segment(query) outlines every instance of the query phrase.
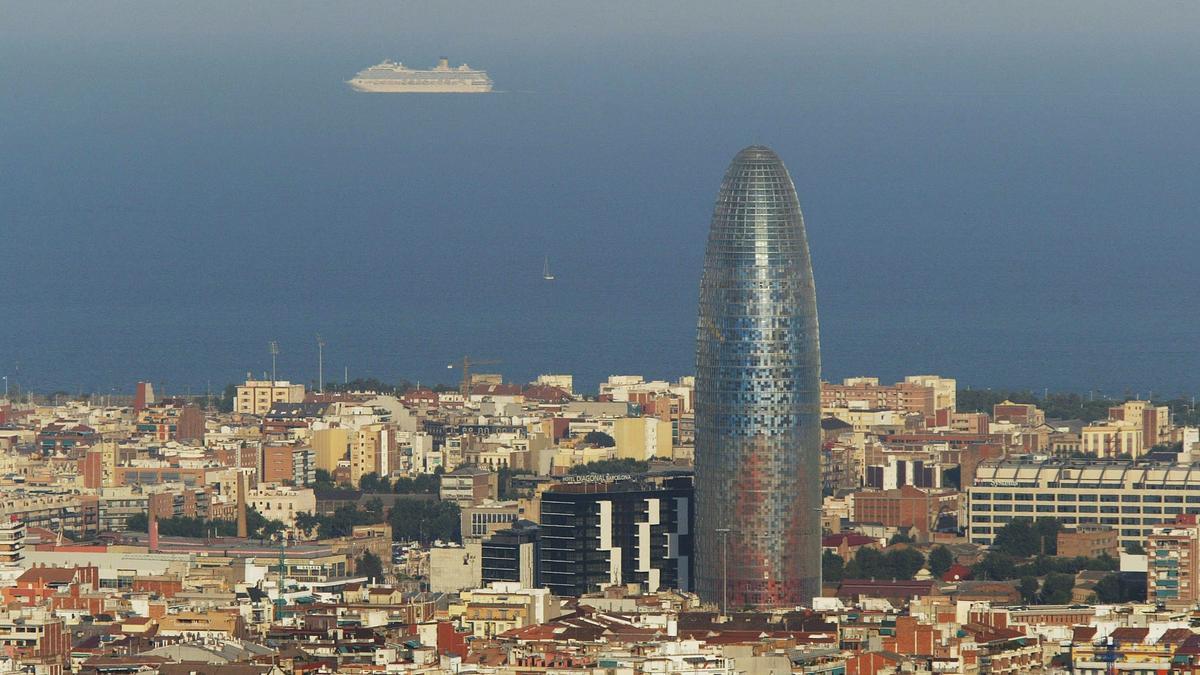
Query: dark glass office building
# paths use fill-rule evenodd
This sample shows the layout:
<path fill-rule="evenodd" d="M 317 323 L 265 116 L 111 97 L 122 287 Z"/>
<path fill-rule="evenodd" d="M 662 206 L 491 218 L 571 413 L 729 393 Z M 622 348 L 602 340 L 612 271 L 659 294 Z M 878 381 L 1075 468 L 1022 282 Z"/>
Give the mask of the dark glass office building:
<path fill-rule="evenodd" d="M 539 582 L 558 596 L 577 596 L 597 591 L 605 586 L 638 583 L 646 593 L 669 589 L 692 590 L 693 479 L 691 475 L 665 475 L 604 482 L 583 482 L 558 485 L 541 494 L 539 533 Z"/>
<path fill-rule="evenodd" d="M 524 519 L 515 521 L 509 529 L 499 531 L 484 539 L 481 545 L 481 579 L 484 586 L 498 581 L 519 582 L 523 588 L 537 588 L 541 586 L 538 570 L 538 548 L 539 528 L 536 523 Z"/>
<path fill-rule="evenodd" d="M 754 145 L 739 152 L 726 171 L 715 206 L 708 240 L 700 289 L 695 402 L 695 445 L 697 590 L 705 601 L 727 604 L 728 609 L 808 605 L 820 591 L 820 470 L 819 466 L 820 376 L 818 325 L 814 282 L 804 225 L 793 182 L 781 159 L 769 148 Z"/>

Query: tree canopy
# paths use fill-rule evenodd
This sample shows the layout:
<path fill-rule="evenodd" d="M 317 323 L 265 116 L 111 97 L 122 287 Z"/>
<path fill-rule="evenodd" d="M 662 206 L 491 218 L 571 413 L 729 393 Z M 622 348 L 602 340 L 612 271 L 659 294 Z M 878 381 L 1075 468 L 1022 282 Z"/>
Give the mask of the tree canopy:
<path fill-rule="evenodd" d="M 842 580 L 844 573 L 844 564 L 845 562 L 841 556 L 828 550 L 824 550 L 822 556 L 822 579 L 827 582 L 836 582 Z"/>
<path fill-rule="evenodd" d="M 946 573 L 954 563 L 954 557 L 950 550 L 944 545 L 939 545 L 932 549 L 928 558 L 928 563 L 930 571 L 934 576 L 940 577 Z"/>
<path fill-rule="evenodd" d="M 916 549 L 908 547 L 897 547 L 884 552 L 864 546 L 859 548 L 853 558 L 844 567 L 842 571 L 843 578 L 860 579 L 910 579 L 925 565 L 925 557 Z"/>
<path fill-rule="evenodd" d="M 1126 392 L 1119 398 L 1108 397 L 1096 391 L 1085 394 L 1069 392 L 1052 392 L 1042 397 L 1027 390 L 958 389 L 956 404 L 958 412 L 992 412 L 992 406 L 1005 400 L 1021 403 L 1032 403 L 1045 412 L 1047 419 L 1081 419 L 1088 422 L 1107 418 L 1109 407 L 1117 406 L 1127 400 L 1135 400 L 1139 394 L 1135 392 Z M 1194 426 L 1200 423 L 1200 409 L 1192 406 L 1191 400 L 1181 395 L 1170 399 L 1157 398 L 1152 400 L 1154 405 L 1168 407 L 1176 424 Z"/>
<path fill-rule="evenodd" d="M 1057 552 L 1057 534 L 1063 528 L 1059 520 L 1042 518 L 1032 522 L 1025 519 L 1016 519 L 1008 523 L 996 533 L 992 545 L 992 550 L 1001 552 L 1014 557 L 1026 557 L 1039 554 L 1054 556 Z"/>
<path fill-rule="evenodd" d="M 381 561 L 379 557 L 370 551 L 365 551 L 358 560 L 356 566 L 356 571 L 358 575 L 365 576 L 374 581 L 382 581 L 383 577 L 383 570 Z"/>
<path fill-rule="evenodd" d="M 612 436 L 606 433 L 599 431 L 589 431 L 583 438 L 583 442 L 588 443 L 594 446 L 604 448 L 615 447 L 616 443 Z"/>
<path fill-rule="evenodd" d="M 625 458 L 619 459 L 601 460 L 574 466 L 569 469 L 568 473 L 572 475 L 601 474 L 642 474 L 649 470 L 649 462 Z"/>
<path fill-rule="evenodd" d="M 237 537 L 237 520 L 208 520 L 201 518 L 180 516 L 167 519 L 158 519 L 159 535 L 195 538 L 205 538 L 214 535 L 225 537 Z M 251 506 L 247 510 L 247 527 L 251 538 L 267 539 L 287 528 L 280 520 L 268 519 Z M 126 529 L 139 532 L 148 532 L 148 514 L 141 513 L 131 516 L 126 523 Z"/>
<path fill-rule="evenodd" d="M 349 536 L 353 532 L 353 527 L 361 525 L 377 524 L 384 521 L 382 500 L 378 500 L 377 510 L 361 510 L 352 504 L 348 504 L 338 507 L 333 514 L 329 515 L 304 512 L 297 514 L 296 521 L 297 528 L 305 532 L 311 532 L 316 529 L 316 536 L 320 539 Z M 368 506 L 375 506 L 372 502 L 368 502 Z"/>
<path fill-rule="evenodd" d="M 460 507 L 453 502 L 430 500 L 398 500 L 388 512 L 387 521 L 392 527 L 394 541 L 416 541 L 426 544 L 438 540 L 457 542 L 461 541 Z"/>

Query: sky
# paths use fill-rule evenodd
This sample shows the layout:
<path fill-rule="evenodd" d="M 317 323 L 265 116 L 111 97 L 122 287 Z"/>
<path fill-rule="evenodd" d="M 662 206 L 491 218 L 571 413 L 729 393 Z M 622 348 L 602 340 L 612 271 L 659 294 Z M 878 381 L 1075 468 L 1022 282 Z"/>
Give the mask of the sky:
<path fill-rule="evenodd" d="M 452 382 L 446 363 L 465 354 L 503 361 L 496 368 L 518 382 L 549 370 L 572 372 L 589 388 L 612 372 L 674 378 L 692 370 L 699 268 L 712 205 L 724 167 L 740 147 L 760 142 L 775 147 L 792 172 L 804 211 L 817 280 L 825 378 L 938 371 L 969 386 L 1182 393 L 1197 389 L 1197 201 L 1200 89 L 1200 8 L 1190 3 L 585 2 L 101 3 L 0 3 L 0 349 L 0 375 L 42 390 L 129 391 L 139 378 L 195 393 L 271 367 L 266 342 L 280 341 L 280 375 L 306 382 L 316 378 L 316 333 L 327 339 L 326 373 Z M 385 57 L 424 67 L 440 56 L 488 69 L 500 92 L 484 96 L 372 96 L 351 92 L 343 81 Z M 549 286 L 539 278 L 546 255 L 559 278 Z"/>

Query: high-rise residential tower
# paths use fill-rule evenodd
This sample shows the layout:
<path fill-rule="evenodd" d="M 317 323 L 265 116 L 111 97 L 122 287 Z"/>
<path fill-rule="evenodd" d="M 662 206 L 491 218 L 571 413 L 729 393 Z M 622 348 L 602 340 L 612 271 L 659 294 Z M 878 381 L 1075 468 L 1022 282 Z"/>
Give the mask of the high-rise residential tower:
<path fill-rule="evenodd" d="M 819 468 L 820 362 L 815 288 L 804 225 L 794 185 L 781 159 L 769 147 L 751 146 L 738 153 L 726 171 L 715 206 L 707 246 L 700 291 L 695 400 L 695 472 L 697 587 L 702 598 L 728 609 L 781 607 L 809 604 L 821 591 Z"/>

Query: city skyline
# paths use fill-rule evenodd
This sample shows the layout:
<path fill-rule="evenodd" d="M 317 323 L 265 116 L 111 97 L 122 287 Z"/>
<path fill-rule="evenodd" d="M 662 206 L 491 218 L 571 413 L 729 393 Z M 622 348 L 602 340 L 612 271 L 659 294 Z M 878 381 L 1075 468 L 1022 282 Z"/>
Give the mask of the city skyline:
<path fill-rule="evenodd" d="M 748 675 L 1200 675 L 1200 318 L 1194 291 L 1199 284 L 1200 3 L 822 0 L 507 0 L 409 0 L 0 3 L 0 491 L 0 674 L 61 675 Z"/>

